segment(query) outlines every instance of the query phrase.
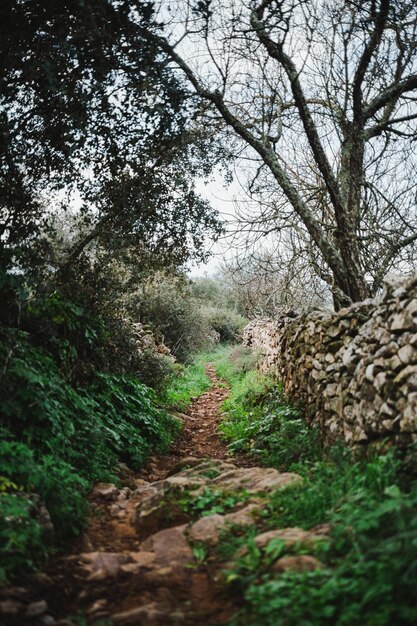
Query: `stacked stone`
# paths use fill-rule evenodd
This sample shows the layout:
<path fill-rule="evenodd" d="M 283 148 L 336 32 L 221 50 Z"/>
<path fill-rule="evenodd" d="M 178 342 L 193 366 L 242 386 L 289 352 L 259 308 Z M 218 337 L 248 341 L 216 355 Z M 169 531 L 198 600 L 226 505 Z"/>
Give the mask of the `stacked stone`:
<path fill-rule="evenodd" d="M 329 311 L 317 311 L 299 314 L 284 309 L 277 320 L 253 320 L 244 330 L 244 343 L 261 353 L 261 369 L 271 373 L 283 382 L 285 393 L 294 400 L 301 400 L 305 404 L 307 416 L 319 424 L 324 438 L 328 441 L 342 438 L 349 443 L 365 442 L 388 436 L 402 445 L 417 439 L 417 275 L 401 283 L 387 279 L 383 293 L 379 298 L 355 304 L 336 313 Z"/>

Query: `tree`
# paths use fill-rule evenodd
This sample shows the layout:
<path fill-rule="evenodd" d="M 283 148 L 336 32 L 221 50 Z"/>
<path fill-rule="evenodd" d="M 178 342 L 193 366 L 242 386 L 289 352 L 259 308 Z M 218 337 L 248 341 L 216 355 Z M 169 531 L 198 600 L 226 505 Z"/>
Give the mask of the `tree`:
<path fill-rule="evenodd" d="M 0 244 L 3 266 L 33 263 L 34 252 L 59 204 L 67 208 L 75 203 L 67 198 L 75 197 L 82 223 L 70 249 L 62 260 L 66 270 L 92 241 L 119 253 L 124 246 L 136 249 L 136 256 L 144 262 L 179 265 L 194 257 L 204 257 L 204 237 L 219 234 L 220 227 L 216 214 L 194 189 L 195 177 L 208 174 L 223 157 L 222 147 L 196 126 L 196 98 L 168 66 L 166 54 L 160 51 L 147 35 L 157 32 L 152 3 L 139 0 L 71 0 L 61 3 L 44 0 L 3 0 L 0 9 L 0 187 L 2 192 L 0 204 Z M 22 261 L 23 254 L 30 255 L 30 260 Z M 38 255 L 44 259 L 44 248 Z"/>
<path fill-rule="evenodd" d="M 234 259 L 225 263 L 221 270 L 222 284 L 227 285 L 234 298 L 238 311 L 250 319 L 256 317 L 276 317 L 283 308 L 293 308 L 297 310 L 315 309 L 323 307 L 328 308 L 331 301 L 328 287 L 311 271 L 311 264 L 293 256 L 284 258 L 269 249 L 259 249 L 255 251 L 247 251 L 246 256 L 237 255 Z"/>
<path fill-rule="evenodd" d="M 366 298 L 379 288 L 386 272 L 393 267 L 411 267 L 415 261 L 417 234 L 415 158 L 412 145 L 416 138 L 417 56 L 417 10 L 411 0 L 366 0 L 362 2 L 329 0 L 243 0 L 227 3 L 216 0 L 205 1 L 178 3 L 179 12 L 166 18 L 166 37 L 156 37 L 160 47 L 184 73 L 200 98 L 209 104 L 209 115 L 220 117 L 227 132 L 233 131 L 238 140 L 236 148 L 251 171 L 250 196 L 258 193 L 269 210 L 252 220 L 268 232 L 297 229 L 308 242 L 315 271 L 332 286 L 336 306 Z M 199 52 L 190 56 L 190 48 Z"/>

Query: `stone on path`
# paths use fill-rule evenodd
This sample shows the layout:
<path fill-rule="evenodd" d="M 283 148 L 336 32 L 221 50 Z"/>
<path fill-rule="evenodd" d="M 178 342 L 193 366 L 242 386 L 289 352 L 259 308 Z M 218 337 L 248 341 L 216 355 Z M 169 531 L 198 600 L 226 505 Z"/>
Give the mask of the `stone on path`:
<path fill-rule="evenodd" d="M 288 571 L 300 573 L 318 570 L 324 568 L 324 565 L 316 558 L 310 555 L 296 555 L 292 556 L 285 556 L 278 559 L 271 567 L 271 571 L 278 573 L 282 573 Z"/>
<path fill-rule="evenodd" d="M 251 467 L 253 468 L 240 468 L 231 470 L 221 474 L 212 480 L 212 483 L 226 489 L 244 489 L 250 493 L 263 492 L 268 492 L 289 486 L 302 481 L 301 477 L 294 473 L 281 473 L 277 470 L 272 468 Z"/>

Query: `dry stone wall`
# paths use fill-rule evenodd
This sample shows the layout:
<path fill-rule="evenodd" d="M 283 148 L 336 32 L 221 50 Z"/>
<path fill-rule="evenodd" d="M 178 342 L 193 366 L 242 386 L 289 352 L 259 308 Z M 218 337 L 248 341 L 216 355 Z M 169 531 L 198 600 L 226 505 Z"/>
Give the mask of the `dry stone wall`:
<path fill-rule="evenodd" d="M 303 401 L 309 418 L 318 423 L 325 439 L 331 441 L 342 438 L 350 444 L 365 443 L 388 437 L 403 445 L 417 440 L 417 274 L 405 282 L 387 278 L 383 292 L 378 298 L 353 305 L 338 312 L 320 311 L 298 314 L 284 309 L 278 319 L 255 319 L 244 329 L 244 344 L 261 352 L 261 370 L 271 373 L 283 382 L 285 393 L 292 399 Z"/>

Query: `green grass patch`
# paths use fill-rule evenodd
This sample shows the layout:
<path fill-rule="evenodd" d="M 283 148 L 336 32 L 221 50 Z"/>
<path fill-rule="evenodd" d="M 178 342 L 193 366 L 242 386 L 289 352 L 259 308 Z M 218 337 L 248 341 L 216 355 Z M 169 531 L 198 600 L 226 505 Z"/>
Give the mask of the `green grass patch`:
<path fill-rule="evenodd" d="M 355 452 L 342 446 L 325 449 L 321 446 L 318 433 L 304 421 L 301 407 L 291 405 L 284 396 L 280 385 L 250 367 L 251 356 L 223 346 L 217 353 L 216 370 L 231 387 L 230 398 L 223 404 L 226 414 L 221 429 L 232 450 L 251 453 L 257 461 L 284 471 L 292 470 L 302 475 L 303 482 L 270 494 L 260 524 L 263 529 L 298 527 L 308 530 L 322 524 L 329 524 L 329 535 L 314 548 L 296 547 L 286 549 L 283 542 L 276 541 L 262 551 L 253 542 L 257 529 L 227 529 L 216 551 L 219 560 L 230 561 L 238 549 L 245 545 L 246 551 L 225 574 L 228 592 L 243 607 L 233 619 L 231 626 L 388 626 L 395 624 L 411 626 L 417 623 L 417 610 L 414 598 L 417 585 L 417 482 L 408 465 L 401 461 L 397 450 L 375 451 L 370 448 Z M 272 573 L 271 564 L 282 555 L 312 553 L 322 562 L 322 568 L 312 572 Z"/>
<path fill-rule="evenodd" d="M 159 394 L 159 398 L 163 405 L 172 410 L 184 411 L 191 403 L 193 398 L 197 398 L 211 387 L 211 382 L 206 373 L 205 368 L 205 364 L 209 359 L 207 353 L 200 353 L 190 365 L 177 365 L 175 373 L 168 381 L 164 390 Z"/>
<path fill-rule="evenodd" d="M 314 429 L 310 428 L 303 418 L 301 409 L 290 404 L 282 392 L 282 385 L 278 384 L 272 377 L 264 374 L 255 368 L 258 356 L 247 349 L 237 346 L 223 346 L 213 355 L 216 365 L 217 374 L 230 385 L 230 397 L 222 404 L 226 415 L 219 429 L 232 452 L 240 452 L 249 453 L 257 457 L 259 463 L 278 468 L 288 469 L 292 464 L 302 462 L 315 462 L 321 455 L 318 434 Z"/>
<path fill-rule="evenodd" d="M 303 484 L 278 491 L 271 497 L 265 518 L 269 528 L 300 526 L 307 529 L 324 522 L 331 525 L 330 535 L 315 551 L 324 566 L 314 572 L 272 574 L 270 570 L 271 550 L 278 550 L 272 560 L 288 552 L 281 546 L 271 546 L 269 553 L 263 553 L 253 546 L 229 574 L 229 592 L 239 596 L 246 608 L 238 613 L 232 622 L 233 626 L 297 626 L 301 624 L 316 626 L 388 626 L 392 624 L 413 625 L 417 619 L 417 610 L 414 600 L 417 581 L 417 482 L 404 480 L 401 474 L 401 462 L 396 459 L 394 451 L 382 456 L 357 461 L 352 454 L 336 450 L 328 461 L 317 463 L 306 476 Z"/>

